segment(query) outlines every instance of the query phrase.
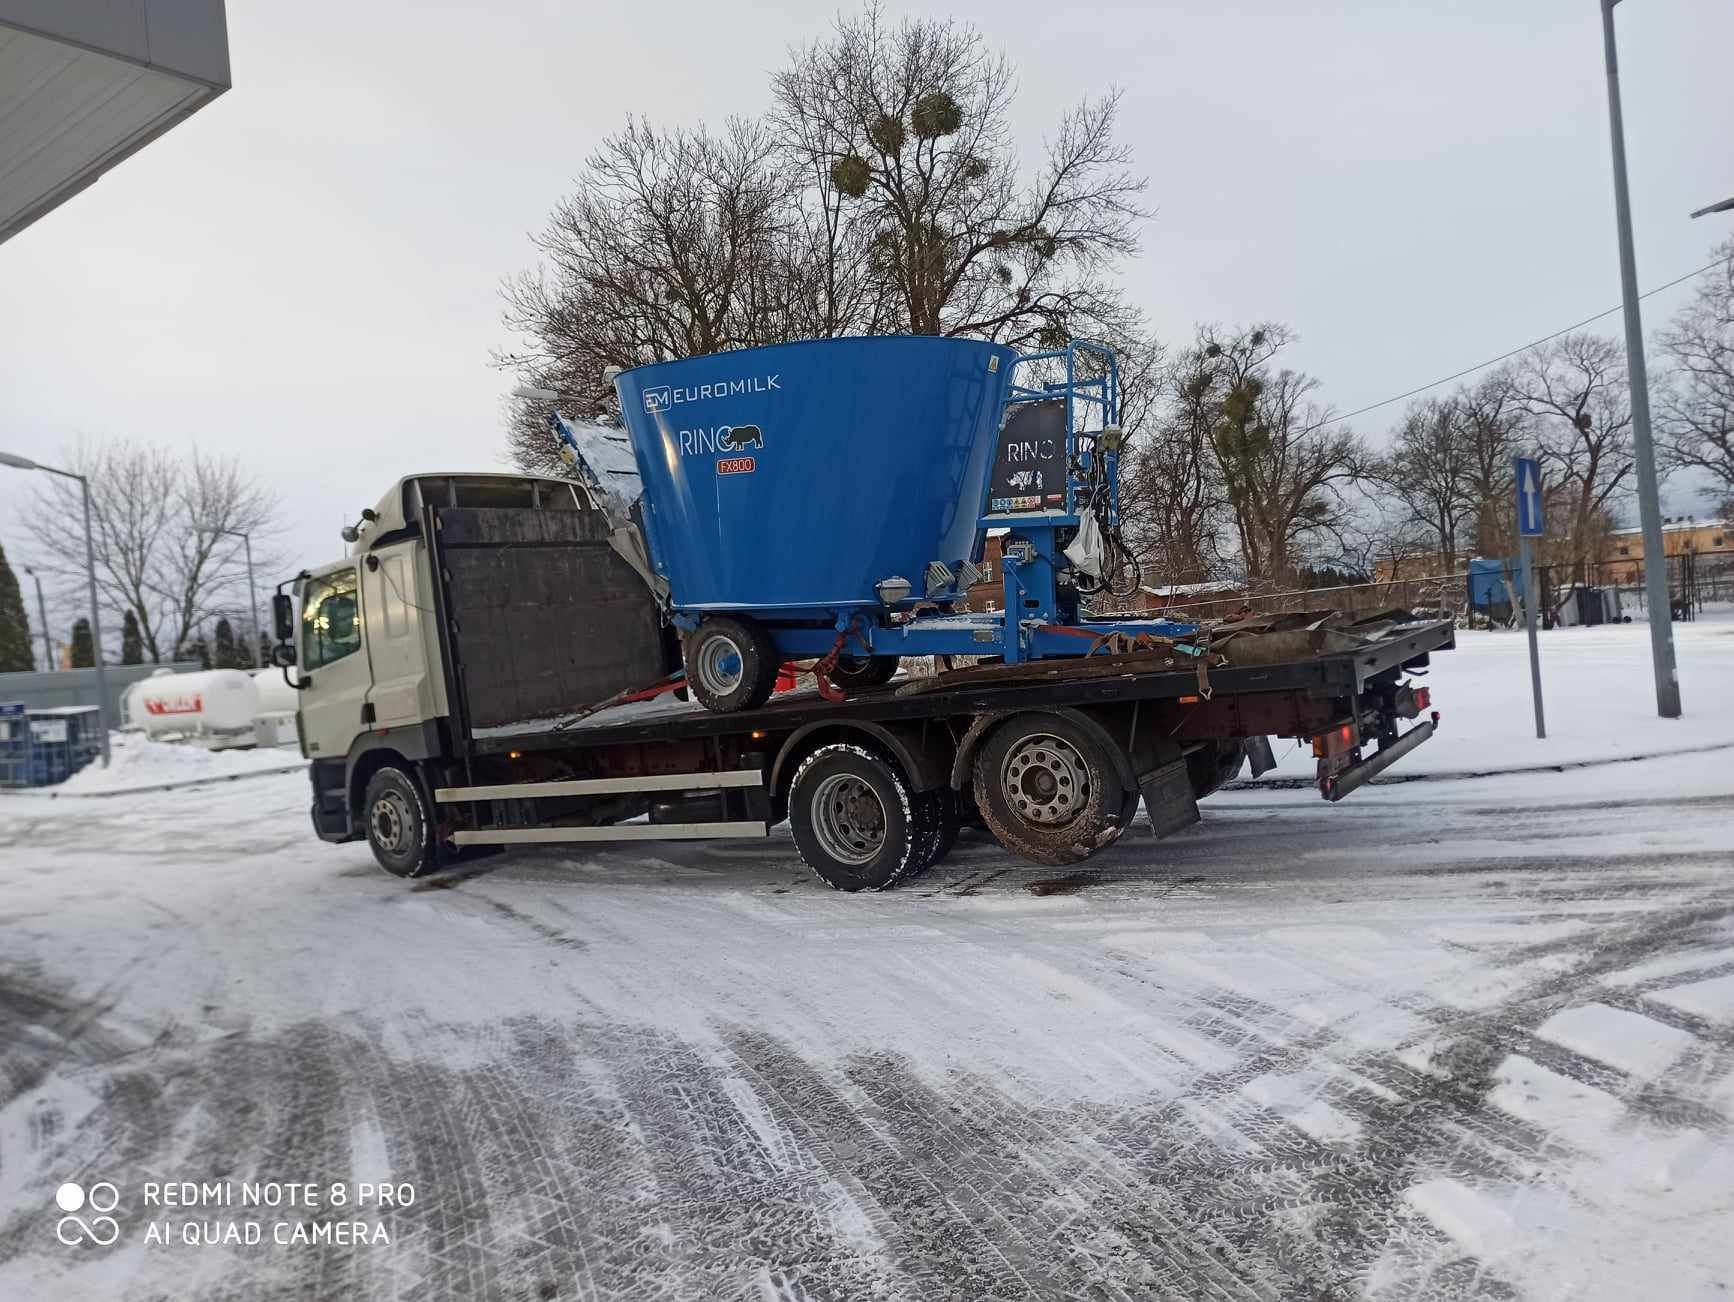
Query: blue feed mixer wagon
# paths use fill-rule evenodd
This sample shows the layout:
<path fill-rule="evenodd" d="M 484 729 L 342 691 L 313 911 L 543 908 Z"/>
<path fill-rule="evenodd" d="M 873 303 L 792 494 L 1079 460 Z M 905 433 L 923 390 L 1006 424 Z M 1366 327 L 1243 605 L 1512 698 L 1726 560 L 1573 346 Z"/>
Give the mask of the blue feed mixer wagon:
<path fill-rule="evenodd" d="M 1080 618 L 1080 602 L 1095 594 L 1129 595 L 1138 574 L 1117 533 L 1118 374 L 1111 351 L 1086 341 L 1033 355 L 978 340 L 887 336 L 790 343 L 642 366 L 613 379 L 642 483 L 641 524 L 651 564 L 666 587 L 666 614 L 681 633 L 689 686 L 707 707 L 726 712 L 762 704 L 784 660 L 818 658 L 822 687 L 847 691 L 887 682 L 902 656 L 988 656 L 1013 664 L 1190 636 L 1197 626 L 1161 621 L 1102 621 Z M 967 589 L 980 580 L 988 531 L 1005 531 L 1000 611 L 966 611 Z"/>

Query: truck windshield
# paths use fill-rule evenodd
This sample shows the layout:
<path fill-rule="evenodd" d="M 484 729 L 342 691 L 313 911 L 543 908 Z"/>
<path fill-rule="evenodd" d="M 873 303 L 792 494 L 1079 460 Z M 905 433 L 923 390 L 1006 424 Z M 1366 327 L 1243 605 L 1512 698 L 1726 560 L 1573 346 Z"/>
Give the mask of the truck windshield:
<path fill-rule="evenodd" d="M 303 602 L 303 639 L 302 668 L 310 670 L 330 664 L 358 650 L 362 644 L 358 617 L 357 578 L 355 569 L 347 569 L 309 580 Z"/>

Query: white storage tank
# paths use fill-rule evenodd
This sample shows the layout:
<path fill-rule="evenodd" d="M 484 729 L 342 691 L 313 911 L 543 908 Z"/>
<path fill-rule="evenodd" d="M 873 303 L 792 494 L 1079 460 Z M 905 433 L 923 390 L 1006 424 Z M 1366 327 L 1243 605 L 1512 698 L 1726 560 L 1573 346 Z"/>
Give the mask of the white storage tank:
<path fill-rule="evenodd" d="M 291 682 L 298 681 L 299 671 L 294 667 L 283 669 L 272 667 L 254 671 L 252 676 L 258 693 L 257 715 L 294 714 L 298 707 L 298 692 Z M 290 681 L 285 680 L 286 672 Z"/>
<path fill-rule="evenodd" d="M 158 668 L 146 679 L 137 680 L 124 689 L 120 697 L 120 728 L 124 731 L 139 731 L 144 729 L 144 712 L 139 700 L 139 694 L 152 679 L 173 676 L 174 670 L 167 668 Z"/>
<path fill-rule="evenodd" d="M 259 691 L 251 675 L 232 668 L 154 677 L 139 684 L 129 700 L 130 712 L 148 735 L 250 733 L 255 716 L 259 713 Z"/>
<path fill-rule="evenodd" d="M 253 676 L 258 695 L 258 713 L 254 719 L 253 734 L 254 744 L 265 749 L 298 744 L 296 717 L 299 693 L 292 683 L 299 681 L 299 670 L 292 666 L 286 669 L 268 668 L 255 671 Z"/>

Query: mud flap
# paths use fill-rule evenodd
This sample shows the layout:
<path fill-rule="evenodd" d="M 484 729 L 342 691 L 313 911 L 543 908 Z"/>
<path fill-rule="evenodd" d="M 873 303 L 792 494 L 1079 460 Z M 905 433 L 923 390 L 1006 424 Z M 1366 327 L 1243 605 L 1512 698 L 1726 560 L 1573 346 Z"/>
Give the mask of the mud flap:
<path fill-rule="evenodd" d="M 1155 836 L 1160 838 L 1201 821 L 1185 758 L 1180 758 L 1139 777 L 1139 784 L 1148 818 Z"/>
<path fill-rule="evenodd" d="M 1268 736 L 1256 736 L 1245 739 L 1245 748 L 1250 768 L 1251 776 L 1255 779 L 1275 767 L 1276 763 Z"/>

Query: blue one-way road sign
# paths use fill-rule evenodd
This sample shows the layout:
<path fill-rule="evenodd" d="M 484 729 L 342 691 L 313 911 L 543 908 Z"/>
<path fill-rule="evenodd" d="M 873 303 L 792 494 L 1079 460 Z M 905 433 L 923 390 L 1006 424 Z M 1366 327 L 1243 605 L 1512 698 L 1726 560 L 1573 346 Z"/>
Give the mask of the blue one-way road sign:
<path fill-rule="evenodd" d="M 1515 458 L 1518 533 L 1525 538 L 1541 536 L 1545 533 L 1542 506 L 1542 486 L 1538 460 L 1534 458 Z"/>

